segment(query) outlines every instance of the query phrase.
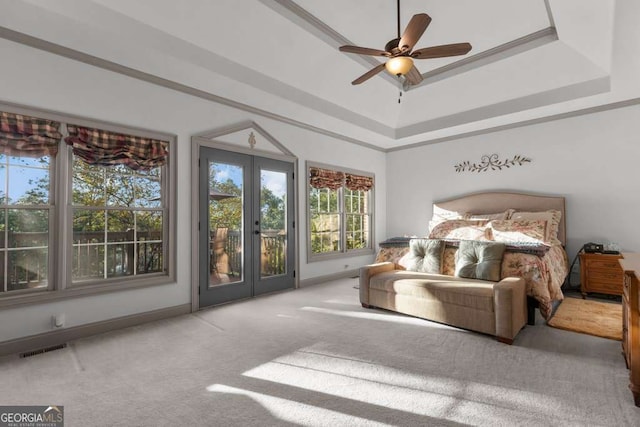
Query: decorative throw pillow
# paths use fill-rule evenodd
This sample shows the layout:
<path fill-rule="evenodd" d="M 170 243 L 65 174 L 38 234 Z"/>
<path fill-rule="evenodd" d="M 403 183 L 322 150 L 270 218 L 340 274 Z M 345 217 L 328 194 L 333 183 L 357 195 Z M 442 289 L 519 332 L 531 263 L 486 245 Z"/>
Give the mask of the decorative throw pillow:
<path fill-rule="evenodd" d="M 501 242 L 534 243 L 542 243 L 546 242 L 547 234 L 547 221 L 539 220 L 493 220 L 489 224 L 494 241 Z"/>
<path fill-rule="evenodd" d="M 500 280 L 501 267 L 503 255 L 505 250 L 505 244 L 493 242 L 465 241 L 461 241 L 456 256 L 455 276 L 459 277 L 486 280 L 496 282 Z"/>
<path fill-rule="evenodd" d="M 443 258 L 445 246 L 445 242 L 441 240 L 423 239 L 412 239 L 410 242 L 410 249 L 408 254 L 404 257 L 403 262 L 406 270 L 428 273 L 440 274 L 442 271 Z"/>
<path fill-rule="evenodd" d="M 534 212 L 520 212 L 518 211 L 513 213 L 510 218 L 512 220 L 540 220 L 547 221 L 547 228 L 544 242 L 552 244 L 562 244 L 558 239 L 558 234 L 559 226 L 562 215 L 561 211 L 557 210 L 546 210 L 548 211 Z"/>
<path fill-rule="evenodd" d="M 428 238 L 435 239 L 445 239 L 468 240 L 489 240 L 487 233 L 488 227 L 487 229 L 488 220 L 478 220 L 474 221 L 468 220 L 449 220 L 437 224 L 431 231 Z"/>

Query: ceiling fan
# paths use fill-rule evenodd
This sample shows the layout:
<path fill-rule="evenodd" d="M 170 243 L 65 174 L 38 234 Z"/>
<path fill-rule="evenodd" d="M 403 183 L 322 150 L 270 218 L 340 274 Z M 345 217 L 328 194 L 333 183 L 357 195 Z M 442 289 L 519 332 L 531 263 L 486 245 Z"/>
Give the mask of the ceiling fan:
<path fill-rule="evenodd" d="M 389 73 L 399 77 L 404 75 L 406 82 L 412 85 L 418 84 L 424 79 L 413 63 L 413 59 L 425 59 L 464 55 L 470 51 L 472 47 L 469 43 L 459 43 L 422 48 L 412 51 L 413 48 L 431 22 L 431 17 L 425 13 L 415 14 L 406 27 L 404 33 L 400 37 L 400 0 L 397 0 L 397 28 L 398 36 L 387 43 L 384 50 L 373 49 L 349 45 L 345 45 L 338 48 L 342 52 L 378 56 L 389 58 L 386 62 L 375 67 L 353 81 L 353 85 L 361 84 L 386 68 Z"/>

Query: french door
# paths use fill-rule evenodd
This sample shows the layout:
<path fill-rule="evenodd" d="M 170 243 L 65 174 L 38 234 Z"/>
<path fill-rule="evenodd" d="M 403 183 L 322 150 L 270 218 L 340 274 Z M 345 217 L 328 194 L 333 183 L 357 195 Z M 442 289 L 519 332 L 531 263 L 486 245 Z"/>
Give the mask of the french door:
<path fill-rule="evenodd" d="M 294 287 L 295 247 L 294 228 L 294 186 L 293 163 L 206 147 L 200 147 L 199 209 L 199 307 L 204 307 Z"/>

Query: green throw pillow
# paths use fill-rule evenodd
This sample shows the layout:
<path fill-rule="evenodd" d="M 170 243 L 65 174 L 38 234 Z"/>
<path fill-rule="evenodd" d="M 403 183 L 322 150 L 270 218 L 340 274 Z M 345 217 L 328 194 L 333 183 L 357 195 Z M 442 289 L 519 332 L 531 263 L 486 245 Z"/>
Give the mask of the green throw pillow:
<path fill-rule="evenodd" d="M 477 241 L 460 241 L 459 249 L 456 253 L 455 264 L 455 275 L 459 277 L 486 280 L 496 282 L 500 280 L 501 268 L 502 260 L 505 249 L 505 244 L 500 243 Z"/>
<path fill-rule="evenodd" d="M 407 270 L 419 272 L 439 274 L 442 272 L 445 244 L 444 240 L 424 239 L 411 239 L 410 244 L 410 250 L 406 259 L 406 266 Z"/>

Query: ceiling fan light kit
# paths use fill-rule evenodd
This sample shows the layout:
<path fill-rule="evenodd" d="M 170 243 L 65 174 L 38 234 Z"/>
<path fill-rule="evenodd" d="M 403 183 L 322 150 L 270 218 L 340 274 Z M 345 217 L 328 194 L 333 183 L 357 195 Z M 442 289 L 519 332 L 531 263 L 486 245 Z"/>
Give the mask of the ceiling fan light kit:
<path fill-rule="evenodd" d="M 401 37 L 400 35 L 400 0 L 397 0 L 397 19 L 398 37 L 388 42 L 384 50 L 373 49 L 356 46 L 346 45 L 338 48 L 342 52 L 384 57 L 388 58 L 386 62 L 375 67 L 353 81 L 353 86 L 362 83 L 385 69 L 392 75 L 405 78 L 405 84 L 418 85 L 423 79 L 422 75 L 414 65 L 413 59 L 425 59 L 464 55 L 470 51 L 472 47 L 469 43 L 460 43 L 429 47 L 411 51 L 431 22 L 431 17 L 425 13 L 414 14 Z"/>
<path fill-rule="evenodd" d="M 410 71 L 413 66 L 413 61 L 410 57 L 404 56 L 398 56 L 390 59 L 385 63 L 385 67 L 387 71 L 391 74 L 395 76 L 404 76 Z"/>

